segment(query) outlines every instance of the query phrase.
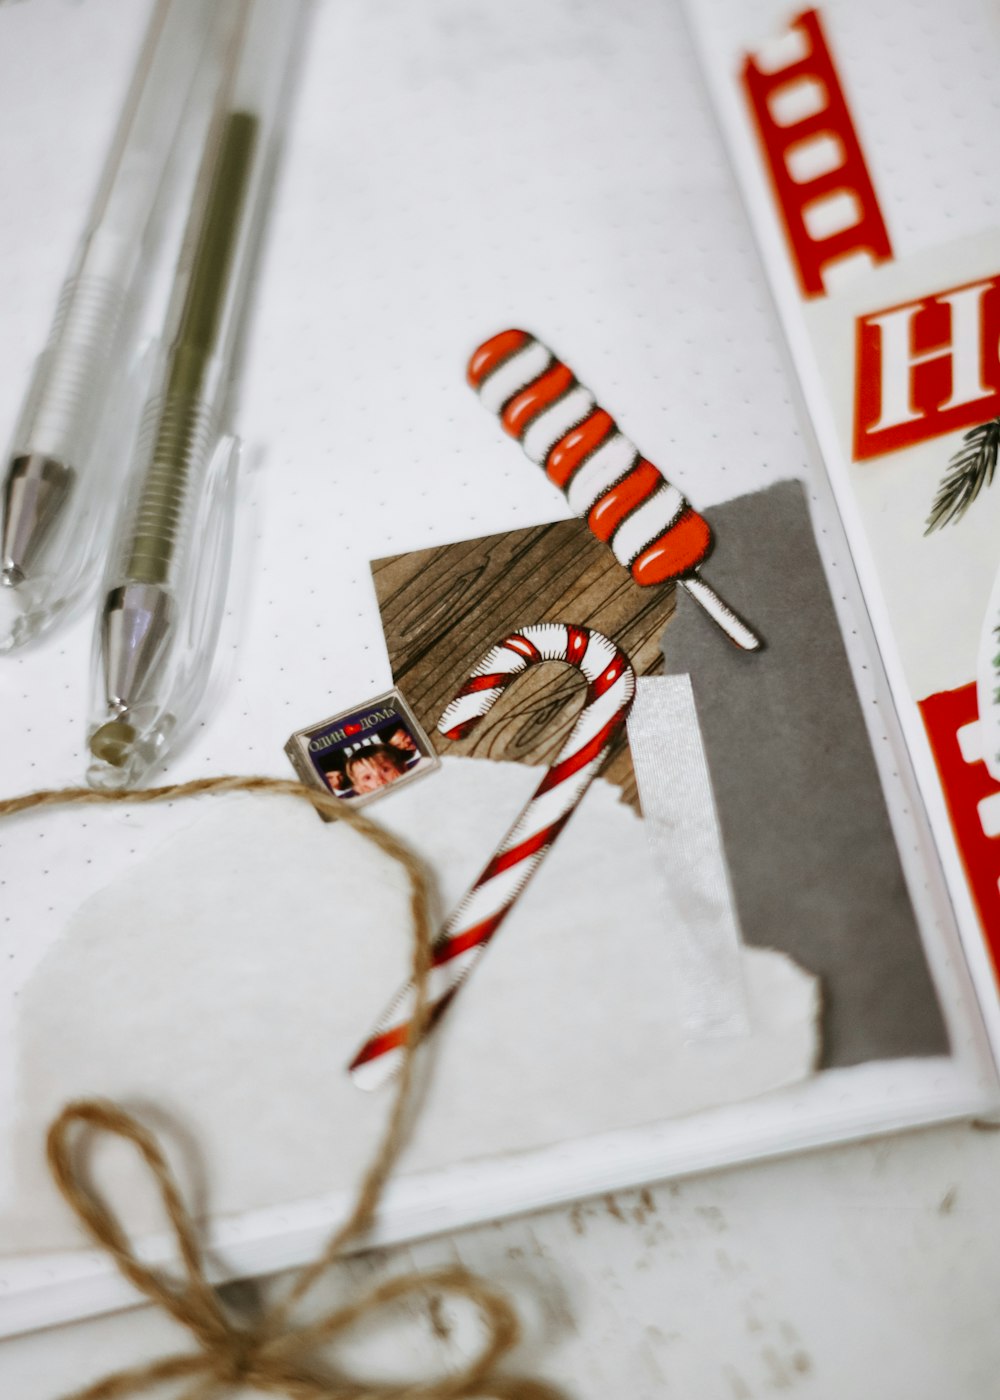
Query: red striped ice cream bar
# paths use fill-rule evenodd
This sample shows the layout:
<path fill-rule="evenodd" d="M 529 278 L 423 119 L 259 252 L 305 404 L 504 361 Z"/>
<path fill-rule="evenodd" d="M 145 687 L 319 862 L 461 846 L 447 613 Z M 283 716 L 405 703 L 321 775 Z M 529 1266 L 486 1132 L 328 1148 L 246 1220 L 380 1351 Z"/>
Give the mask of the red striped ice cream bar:
<path fill-rule="evenodd" d="M 563 491 L 574 513 L 585 518 L 592 533 L 609 547 L 639 585 L 658 585 L 674 580 L 683 584 L 738 646 L 752 650 L 760 645 L 755 635 L 696 573 L 713 546 L 710 525 L 652 463 L 645 459 L 588 390 L 577 381 L 571 369 L 526 331 L 511 328 L 492 337 L 474 352 L 468 364 L 468 379 L 485 406 L 498 416 L 504 429 L 519 441 L 527 456 Z"/>

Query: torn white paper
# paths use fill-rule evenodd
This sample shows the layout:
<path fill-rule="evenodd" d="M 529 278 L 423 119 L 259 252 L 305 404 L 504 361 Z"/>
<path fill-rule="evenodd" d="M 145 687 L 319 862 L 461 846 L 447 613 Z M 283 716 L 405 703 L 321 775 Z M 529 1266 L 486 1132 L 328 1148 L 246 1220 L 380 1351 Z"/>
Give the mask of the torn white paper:
<path fill-rule="evenodd" d="M 405 875 L 346 827 L 324 825 L 303 802 L 236 798 L 221 802 L 131 872 L 85 904 L 24 989 L 17 1021 L 16 1105 L 8 1104 L 0 1236 L 9 1252 L 74 1244 L 79 1235 L 41 1165 L 45 1127 L 67 1098 L 100 1094 L 153 1111 L 203 1154 L 195 1181 L 184 1149 L 175 1158 L 182 1179 L 208 1213 L 227 1216 L 266 1204 L 323 1196 L 356 1181 L 385 1115 L 386 1096 L 360 1094 L 344 1072 L 348 1057 L 410 956 Z M 744 1040 L 685 1043 L 658 901 L 658 884 L 640 820 L 609 784 L 597 780 L 433 1039 L 434 1070 L 402 1172 L 419 1172 L 666 1119 L 790 1084 L 810 1074 L 816 1053 L 817 986 L 813 979 L 780 954 L 748 950 L 744 960 L 754 1035 Z M 538 769 L 474 759 L 445 758 L 441 771 L 377 804 L 374 817 L 406 837 L 437 874 L 441 914 L 458 898 L 538 781 Z M 102 1142 L 94 1156 L 100 1179 L 138 1233 L 158 1224 L 146 1184 L 125 1148 Z"/>

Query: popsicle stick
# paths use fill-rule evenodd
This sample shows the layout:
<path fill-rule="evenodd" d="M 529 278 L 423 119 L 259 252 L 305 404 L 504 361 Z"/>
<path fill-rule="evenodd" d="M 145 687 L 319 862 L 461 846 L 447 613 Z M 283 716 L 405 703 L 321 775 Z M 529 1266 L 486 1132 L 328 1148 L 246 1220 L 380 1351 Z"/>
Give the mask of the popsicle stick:
<path fill-rule="evenodd" d="M 682 586 L 735 645 L 746 651 L 755 651 L 761 649 L 762 641 L 705 580 L 695 572 L 678 578 L 677 583 Z"/>

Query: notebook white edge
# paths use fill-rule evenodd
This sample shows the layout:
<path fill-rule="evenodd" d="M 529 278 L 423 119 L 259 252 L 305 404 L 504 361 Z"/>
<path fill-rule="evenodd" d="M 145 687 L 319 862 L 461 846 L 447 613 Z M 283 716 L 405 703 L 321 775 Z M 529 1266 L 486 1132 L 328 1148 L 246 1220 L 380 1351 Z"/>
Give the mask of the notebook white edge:
<path fill-rule="evenodd" d="M 906 684 L 902 664 L 862 523 L 847 480 L 827 392 L 808 335 L 793 274 L 737 82 L 740 53 L 720 52 L 713 43 L 709 7 L 692 0 L 681 0 L 722 132 L 735 180 L 747 210 L 792 365 L 790 380 L 799 395 L 803 428 L 808 431 L 829 482 L 872 628 L 874 646 L 887 678 L 896 719 L 905 742 L 907 760 L 916 776 L 959 931 L 961 955 L 968 969 L 995 1067 L 1000 1061 L 1000 1006 L 994 974 L 960 861 L 927 738 Z"/>
<path fill-rule="evenodd" d="M 881 1062 L 830 1072 L 772 1095 L 685 1118 L 482 1163 L 466 1164 L 389 1184 L 375 1229 L 358 1244 L 358 1249 L 397 1244 L 587 1197 L 702 1171 L 871 1136 L 994 1112 L 999 1104 L 990 1073 L 977 1080 L 968 1055 L 948 1058 Z M 0 1338 L 140 1305 L 143 1301 L 100 1252 L 89 1250 L 70 1254 L 39 1255 L 8 1271 L 10 1290 L 0 1305 Z M 351 1200 L 343 1194 L 323 1202 L 300 1202 L 250 1213 L 237 1220 L 220 1221 L 209 1230 L 206 1247 L 213 1281 L 269 1274 L 307 1262 L 346 1213 Z M 143 1259 L 168 1265 L 174 1257 L 171 1239 L 159 1237 L 142 1250 Z M 844 1103 L 860 1099 L 850 1133 L 844 1134 Z"/>

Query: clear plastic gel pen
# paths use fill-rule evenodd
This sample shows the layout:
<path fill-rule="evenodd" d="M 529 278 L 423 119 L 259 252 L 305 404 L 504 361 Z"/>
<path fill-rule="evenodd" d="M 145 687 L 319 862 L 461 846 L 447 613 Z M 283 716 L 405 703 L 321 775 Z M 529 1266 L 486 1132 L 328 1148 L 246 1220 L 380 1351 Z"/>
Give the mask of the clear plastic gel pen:
<path fill-rule="evenodd" d="M 181 736 L 205 690 L 225 599 L 237 448 L 229 433 L 244 309 L 270 183 L 288 72 L 304 0 L 240 0 L 236 31 L 226 63 L 176 276 L 154 387 L 144 412 L 130 486 L 113 541 L 95 642 L 95 695 L 89 730 L 89 781 L 96 787 L 124 787 L 138 782 Z"/>
<path fill-rule="evenodd" d="M 0 507 L 0 653 L 41 633 L 70 602 L 79 601 L 96 574 L 101 540 L 122 463 L 126 411 L 124 386 L 135 379 L 140 315 L 162 233 L 158 202 L 168 170 L 179 170 L 173 150 L 188 98 L 205 61 L 208 35 L 217 33 L 217 22 L 202 0 L 157 0 L 86 224 L 61 294 L 47 343 L 37 362 L 6 463 Z"/>

